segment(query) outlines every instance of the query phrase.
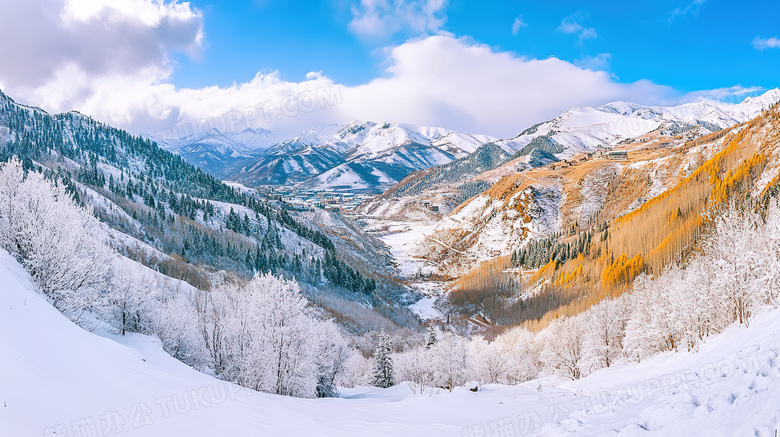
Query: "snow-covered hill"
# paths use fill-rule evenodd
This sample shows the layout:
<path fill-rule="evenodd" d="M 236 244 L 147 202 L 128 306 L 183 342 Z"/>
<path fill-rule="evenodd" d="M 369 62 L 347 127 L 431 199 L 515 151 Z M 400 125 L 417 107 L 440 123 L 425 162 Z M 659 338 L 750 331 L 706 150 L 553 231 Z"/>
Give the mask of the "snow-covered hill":
<path fill-rule="evenodd" d="M 449 162 L 468 155 L 480 145 L 494 139 L 488 136 L 460 133 L 441 128 L 421 127 L 405 124 L 396 124 L 353 121 L 345 126 L 333 125 L 318 126 L 273 146 L 260 157 L 242 166 L 237 172 L 230 174 L 230 178 L 250 185 L 298 183 L 310 188 L 325 189 L 341 186 L 357 189 L 387 188 L 404 177 L 410 172 Z"/>
<path fill-rule="evenodd" d="M 325 227 L 315 222 L 302 223 L 273 201 L 269 202 L 239 184 L 227 185 L 149 140 L 136 137 L 77 113 L 51 115 L 42 110 L 21 105 L 0 92 L 0 162 L 15 155 L 24 161 L 25 168 L 35 168 L 67 186 L 80 202 L 89 205 L 102 222 L 109 227 L 114 248 L 124 255 L 173 277 L 184 279 L 196 287 L 207 288 L 210 280 L 219 280 L 215 272 L 226 270 L 247 278 L 260 271 L 297 269 L 295 275 L 306 290 L 315 289 L 331 298 L 349 301 L 337 304 L 364 306 L 365 313 L 371 313 L 374 305 L 396 304 L 408 291 L 394 280 L 391 261 L 379 243 L 364 235 L 356 236 L 352 244 L 339 248 L 337 256 L 328 258 L 335 270 L 351 272 L 349 283 L 344 277 L 327 279 L 320 275 L 308 275 L 314 265 L 321 265 L 328 250 L 336 251 L 332 238 L 342 245 L 344 238 Z M 315 216 L 348 228 L 349 224 L 340 217 L 328 218 L 329 211 Z M 393 289 L 378 299 L 370 292 L 373 287 Z M 369 330 L 374 324 L 349 323 L 356 330 Z M 401 323 L 417 323 L 399 309 Z M 394 324 L 381 315 L 371 314 L 382 323 Z M 209 141 L 227 138 L 215 132 Z M 349 266 L 343 262 L 344 257 L 357 263 Z M 354 289 L 347 292 L 344 286 L 350 286 Z M 364 291 L 355 294 L 356 286 Z M 304 275 L 312 280 L 307 285 Z"/>
<path fill-rule="evenodd" d="M 722 436 L 747 435 L 771 436 L 780 425 L 780 335 L 780 311 L 774 310 L 757 317 L 749 328 L 734 327 L 705 343 L 697 353 L 666 353 L 639 364 L 620 363 L 572 383 L 550 376 L 515 386 L 487 385 L 474 393 L 460 386 L 451 393 L 440 389 L 414 396 L 405 383 L 389 389 L 363 387 L 344 389 L 338 399 L 300 399 L 254 392 L 197 372 L 164 353 L 156 339 L 136 333 L 120 337 L 102 325 L 91 333 L 75 325 L 55 310 L 38 291 L 23 268 L 5 252 L 0 252 L 0 384 L 0 436 L 70 436 L 111 435 L 134 436 L 355 435 L 457 436 L 462 435 L 595 435 Z"/>

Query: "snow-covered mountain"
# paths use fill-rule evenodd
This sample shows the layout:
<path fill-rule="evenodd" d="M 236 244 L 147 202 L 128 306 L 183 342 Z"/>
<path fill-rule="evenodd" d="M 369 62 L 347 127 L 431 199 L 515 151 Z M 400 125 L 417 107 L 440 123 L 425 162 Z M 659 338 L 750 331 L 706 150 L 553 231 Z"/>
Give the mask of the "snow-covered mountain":
<path fill-rule="evenodd" d="M 224 176 L 224 172 L 242 161 L 256 157 L 264 150 L 281 140 L 279 136 L 268 130 L 248 128 L 237 132 L 222 132 L 215 129 L 199 132 L 173 139 L 159 138 L 154 138 L 162 148 L 181 155 L 185 160 L 218 177 Z"/>
<path fill-rule="evenodd" d="M 584 153 L 602 152 L 631 143 L 648 142 L 663 137 L 666 145 L 699 137 L 753 119 L 780 99 L 780 89 L 774 89 L 756 97 L 749 97 L 737 104 L 708 100 L 676 106 L 647 106 L 626 102 L 614 102 L 599 106 L 572 109 L 551 120 L 531 126 L 515 137 L 494 141 L 480 146 L 476 155 L 412 174 L 388 190 L 380 197 L 366 201 L 358 209 L 359 213 L 388 218 L 401 218 L 406 216 L 405 211 L 416 211 L 415 205 L 425 202 L 437 204 L 443 214 L 449 213 L 461 202 L 486 189 L 502 177 L 550 164 L 556 161 L 567 160 Z M 387 199 L 394 200 L 393 208 L 387 208 Z"/>
<path fill-rule="evenodd" d="M 542 238 L 572 227 L 586 228 L 596 223 L 604 223 L 638 209 L 645 203 L 680 183 L 698 167 L 729 145 L 734 135 L 742 130 L 755 138 L 766 138 L 762 156 L 765 160 L 764 175 L 744 184 L 751 187 L 753 195 L 760 195 L 777 174 L 780 165 L 769 151 L 779 147 L 773 136 L 756 127 L 746 127 L 741 124 L 760 116 L 765 109 L 780 101 L 780 90 L 776 89 L 755 98 L 749 98 L 738 104 L 705 101 L 673 107 L 649 107 L 621 102 L 596 107 L 571 110 L 553 120 L 537 125 L 511 140 L 496 141 L 496 145 L 519 151 L 493 169 L 466 180 L 468 184 L 484 183 L 483 192 L 465 201 L 436 225 L 429 240 L 420 242 L 416 255 L 451 268 L 448 273 L 455 275 L 464 273 L 480 262 L 507 255 L 534 238 Z M 410 178 L 392 189 L 400 195 L 399 203 L 413 204 L 421 199 L 440 202 L 433 193 L 447 193 L 447 182 L 427 185 L 421 190 L 409 190 L 421 182 Z M 529 169 L 522 154 L 528 150 L 549 152 L 566 161 L 542 168 Z M 628 153 L 627 158 L 611 159 L 606 155 L 586 156 L 582 153 L 617 147 Z M 745 140 L 746 148 L 734 162 L 751 159 L 756 152 L 751 147 L 758 139 Z M 378 209 L 377 202 L 366 201 L 358 210 L 369 214 Z M 725 127 L 730 128 L 696 141 L 690 141 Z"/>
<path fill-rule="evenodd" d="M 468 155 L 485 142 L 494 141 L 493 137 L 455 132 L 448 129 L 410 125 L 353 121 L 345 126 L 335 125 L 324 125 L 305 131 L 266 150 L 261 156 L 246 164 L 227 177 L 250 185 L 299 183 L 308 187 L 324 189 L 339 186 L 347 186 L 354 189 L 371 189 L 379 187 L 389 187 L 413 171 L 443 164 Z"/>
<path fill-rule="evenodd" d="M 248 129 L 238 132 L 221 132 L 214 129 L 174 139 L 156 138 L 163 148 L 179 154 L 189 162 L 223 179 L 235 180 L 250 186 L 262 185 L 295 184 L 314 189 L 327 189 L 340 186 L 356 189 L 387 189 L 413 172 L 448 163 L 468 155 L 485 143 L 493 142 L 515 158 L 528 155 L 536 149 L 547 158 L 568 159 L 580 153 L 611 149 L 622 142 L 658 131 L 674 135 L 686 134 L 703 135 L 749 120 L 780 99 L 780 89 L 774 89 L 760 96 L 747 98 L 738 104 L 707 100 L 675 106 L 648 106 L 619 101 L 599 106 L 572 109 L 554 119 L 534 125 L 513 138 L 499 140 L 490 136 L 463 133 L 443 128 L 398 124 L 354 121 L 346 125 L 332 124 L 316 126 L 289 138 L 264 129 Z M 526 168 L 548 163 L 549 159 L 526 159 Z"/>
<path fill-rule="evenodd" d="M 654 131 L 663 131 L 673 135 L 683 134 L 697 128 L 699 135 L 713 132 L 752 119 L 776 102 L 780 101 L 780 89 L 774 89 L 756 97 L 749 97 L 737 104 L 707 100 L 675 106 L 646 106 L 628 102 L 618 101 L 599 106 L 572 109 L 552 120 L 534 125 L 515 137 L 496 142 L 506 150 L 524 155 L 537 148 L 554 154 L 561 159 L 567 159 L 579 153 L 610 149 L 620 142 L 640 137 Z"/>
<path fill-rule="evenodd" d="M 277 203 L 260 198 L 255 192 L 239 185 L 227 185 L 145 138 L 136 137 L 75 112 L 51 115 L 40 109 L 21 105 L 0 91 L 0 163 L 16 155 L 24 161 L 26 168 L 36 168 L 66 185 L 83 203 L 88 205 L 107 227 L 117 250 L 144 260 L 147 265 L 176 264 L 174 276 L 184 277 L 197 287 L 206 287 L 214 271 L 228 270 L 249 276 L 255 271 L 295 267 L 300 276 L 329 251 L 335 252 L 334 238 L 339 245 L 349 240 L 351 246 L 339 250 L 339 258 L 328 257 L 335 270 L 351 272 L 349 280 L 329 279 L 328 285 L 361 287 L 361 291 L 345 293 L 347 299 L 361 301 L 345 303 L 369 311 L 364 305 L 376 302 L 368 289 L 390 287 L 393 297 L 382 297 L 382 304 L 408 298 L 407 290 L 392 280 L 393 267 L 381 244 L 364 234 L 339 231 L 338 237 L 329 231 L 349 227 L 342 217 L 328 217 L 325 212 L 302 221 L 294 211 L 289 213 Z M 211 140 L 228 138 L 212 131 Z M 371 280 L 364 279 L 369 270 L 376 273 Z M 315 219 L 328 221 L 330 227 L 321 226 Z M 361 329 L 359 321 L 349 325 Z M 355 253 L 357 246 L 367 253 Z M 342 257 L 348 257 L 350 265 L 345 264 Z"/>

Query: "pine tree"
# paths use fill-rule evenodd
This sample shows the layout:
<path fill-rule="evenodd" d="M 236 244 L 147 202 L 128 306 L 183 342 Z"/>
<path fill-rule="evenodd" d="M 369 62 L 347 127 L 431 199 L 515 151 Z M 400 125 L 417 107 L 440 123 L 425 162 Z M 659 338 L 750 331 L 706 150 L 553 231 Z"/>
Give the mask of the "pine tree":
<path fill-rule="evenodd" d="M 428 324 L 428 329 L 426 335 L 426 339 L 425 348 L 428 349 L 437 343 L 436 332 L 433 321 Z"/>
<path fill-rule="evenodd" d="M 377 387 L 388 388 L 394 385 L 393 366 L 392 359 L 390 355 L 391 351 L 391 342 L 389 334 L 382 331 L 379 337 L 379 341 L 374 356 L 375 361 L 374 368 L 374 378 L 373 385 Z"/>

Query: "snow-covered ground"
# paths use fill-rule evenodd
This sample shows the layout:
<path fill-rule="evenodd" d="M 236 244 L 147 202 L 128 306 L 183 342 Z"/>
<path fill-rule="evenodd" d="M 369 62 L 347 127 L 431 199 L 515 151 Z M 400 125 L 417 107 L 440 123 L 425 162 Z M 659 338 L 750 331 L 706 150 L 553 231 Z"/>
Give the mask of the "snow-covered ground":
<path fill-rule="evenodd" d="M 436 301 L 445 294 L 444 284 L 438 281 L 432 281 L 426 280 L 425 275 L 438 273 L 439 269 L 422 258 L 416 257 L 410 254 L 411 249 L 424 239 L 431 233 L 436 224 L 427 224 L 420 222 L 409 222 L 379 221 L 370 221 L 372 223 L 366 228 L 370 231 L 374 230 L 376 236 L 388 246 L 392 255 L 396 261 L 399 272 L 409 285 L 424 297 L 408 307 L 412 312 L 424 320 L 441 318 L 442 314 L 435 306 Z M 375 232 L 378 227 L 381 231 Z"/>
<path fill-rule="evenodd" d="M 409 283 L 417 292 L 423 296 L 420 300 L 409 306 L 409 309 L 423 320 L 440 319 L 444 318 L 443 314 L 435 305 L 438 300 L 445 294 L 445 285 L 439 281 L 418 281 Z"/>
<path fill-rule="evenodd" d="M 391 249 L 391 253 L 397 262 L 400 273 L 405 278 L 409 278 L 418 273 L 427 274 L 436 272 L 436 268 L 428 263 L 425 259 L 414 256 L 410 254 L 411 249 L 433 231 L 435 224 L 429 224 L 414 222 L 376 221 L 376 223 L 372 222 L 367 229 L 370 232 L 378 227 L 384 228 L 383 230 L 375 233 L 376 237 L 382 241 Z"/>
<path fill-rule="evenodd" d="M 598 371 L 580 381 L 570 382 L 550 377 L 516 386 L 489 385 L 475 392 L 459 387 L 451 393 L 439 389 L 415 396 L 404 383 L 390 389 L 367 388 L 343 389 L 340 399 L 300 399 L 250 392 L 189 368 L 165 354 L 155 339 L 137 334 L 121 337 L 104 331 L 98 335 L 79 328 L 57 312 L 36 289 L 25 270 L 4 251 L 0 256 L 0 436 L 92 436 L 96 435 L 163 436 L 330 435 L 510 436 L 533 435 L 640 435 L 773 436 L 780 423 L 780 311 L 776 310 L 757 317 L 749 328 L 734 327 L 706 342 L 697 353 L 665 353 L 638 365 L 626 364 Z"/>

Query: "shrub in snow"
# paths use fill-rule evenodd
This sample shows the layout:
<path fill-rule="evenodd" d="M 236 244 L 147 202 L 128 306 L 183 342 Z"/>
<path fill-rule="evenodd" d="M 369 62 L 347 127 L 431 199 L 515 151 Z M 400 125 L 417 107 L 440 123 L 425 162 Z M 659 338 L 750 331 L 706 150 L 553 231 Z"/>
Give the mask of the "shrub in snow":
<path fill-rule="evenodd" d="M 365 357 L 357 351 L 353 351 L 345 360 L 342 372 L 338 373 L 335 381 L 337 386 L 352 388 L 359 386 L 371 385 L 373 381 L 373 360 Z"/>

